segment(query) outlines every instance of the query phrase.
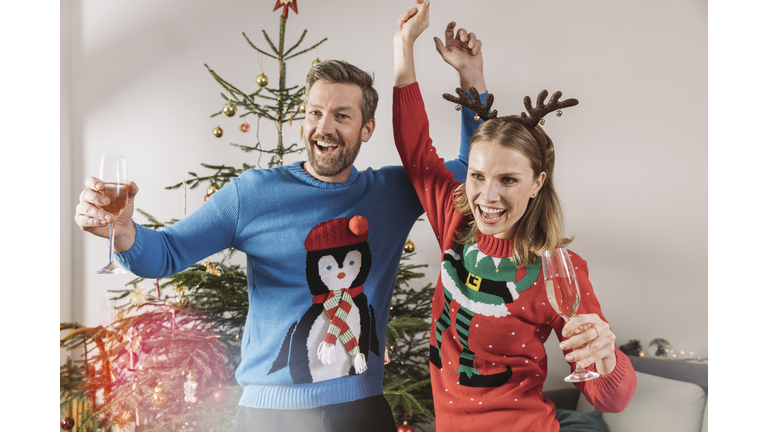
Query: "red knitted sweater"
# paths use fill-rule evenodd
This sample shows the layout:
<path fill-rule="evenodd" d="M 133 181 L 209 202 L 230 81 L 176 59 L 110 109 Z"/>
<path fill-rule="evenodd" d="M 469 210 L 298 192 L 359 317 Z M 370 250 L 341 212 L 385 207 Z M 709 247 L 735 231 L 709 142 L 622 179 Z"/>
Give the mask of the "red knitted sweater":
<path fill-rule="evenodd" d="M 520 267 L 512 256 L 512 240 L 503 240 L 481 234 L 475 245 L 457 245 L 453 238 L 456 231 L 465 227 L 468 220 L 456 212 L 452 205 L 452 193 L 459 184 L 444 167 L 429 137 L 428 122 L 418 83 L 394 89 L 393 106 L 394 138 L 404 166 L 418 194 L 444 254 L 441 264 L 441 274 L 434 293 L 432 308 L 433 318 L 430 342 L 430 368 L 438 431 L 497 430 L 533 431 L 559 431 L 554 404 L 541 395 L 547 371 L 547 359 L 544 343 L 553 331 L 558 338 L 562 338 L 563 320 L 557 315 L 548 302 L 539 264 Z M 618 412 L 628 405 L 636 386 L 636 377 L 631 364 L 624 354 L 616 349 L 617 365 L 612 373 L 576 386 L 600 412 Z M 595 313 L 605 320 L 589 279 L 587 263 L 571 251 L 581 295 L 578 313 Z"/>

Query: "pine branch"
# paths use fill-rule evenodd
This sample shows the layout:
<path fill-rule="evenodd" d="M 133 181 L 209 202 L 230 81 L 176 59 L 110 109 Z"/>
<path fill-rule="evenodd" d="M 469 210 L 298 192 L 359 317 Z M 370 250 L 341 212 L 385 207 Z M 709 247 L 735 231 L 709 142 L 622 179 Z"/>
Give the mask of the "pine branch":
<path fill-rule="evenodd" d="M 137 208 L 135 209 L 151 222 L 147 224 L 141 224 L 143 227 L 150 228 L 155 230 L 169 226 L 174 224 L 180 220 L 174 218 L 167 222 L 163 223 L 156 220 L 153 216 L 146 212 Z"/>
<path fill-rule="evenodd" d="M 257 51 L 271 58 L 276 59 L 278 58 L 260 49 L 253 44 L 244 32 L 242 33 L 245 38 L 250 46 Z M 272 45 L 270 40 L 270 45 L 272 46 L 273 50 L 275 49 L 273 45 Z M 267 40 L 269 41 L 268 37 Z"/>
<path fill-rule="evenodd" d="M 308 30 L 305 29 L 296 44 L 286 51 L 284 55 L 288 55 L 289 54 L 296 48 L 300 45 L 306 35 L 308 31 Z"/>
<path fill-rule="evenodd" d="M 231 98 L 223 94 L 220 94 L 224 100 L 232 103 L 237 106 L 240 106 L 247 110 L 245 114 L 241 114 L 241 116 L 249 114 L 254 114 L 261 117 L 265 117 L 270 120 L 277 121 L 277 119 L 269 114 L 268 109 L 274 107 L 259 105 L 253 100 L 253 96 L 248 95 L 236 88 L 232 87 L 235 92 L 243 98 L 243 100 L 238 99 L 236 95 L 230 92 Z M 253 95 L 270 100 L 277 100 L 273 98 L 259 94 L 264 89 L 271 92 L 273 90 L 266 88 L 261 88 L 256 92 Z M 221 110 L 216 113 L 211 115 L 212 118 L 221 113 Z"/>
<path fill-rule="evenodd" d="M 216 172 L 212 175 L 203 177 L 199 177 L 192 172 L 188 173 L 194 177 L 186 181 L 190 189 L 194 189 L 201 183 L 207 181 L 218 184 L 220 187 L 229 182 L 229 180 L 240 175 L 243 171 L 242 169 L 238 169 L 230 166 L 220 165 L 210 165 L 203 163 L 200 164 L 206 168 L 216 170 Z M 185 183 L 180 181 L 180 183 L 164 188 L 170 190 L 177 189 Z"/>
<path fill-rule="evenodd" d="M 285 58 L 285 60 L 288 60 L 292 58 L 312 50 L 313 49 L 314 49 L 324 42 L 328 40 L 325 37 L 324 39 L 312 46 L 302 51 L 296 53 L 290 56 Z"/>
<path fill-rule="evenodd" d="M 266 110 L 262 109 L 260 105 L 255 103 L 251 96 L 246 94 L 222 78 L 206 64 L 204 65 L 217 82 L 225 88 L 232 98 L 222 94 L 221 95 L 224 100 L 230 101 L 234 99 L 236 105 L 239 105 L 245 107 L 260 116 L 265 117 L 273 121 L 277 121 Z M 239 99 L 237 95 L 250 103 L 246 104 Z M 210 116 L 212 118 L 218 115 L 220 111 Z M 255 94 L 259 94 L 258 90 Z"/>
<path fill-rule="evenodd" d="M 396 418 L 400 417 L 394 407 L 400 407 L 404 406 L 408 417 L 417 414 L 425 414 L 429 416 L 434 416 L 433 412 L 419 400 L 412 395 L 413 391 L 422 388 L 430 382 L 428 379 L 410 383 L 410 379 L 404 378 L 397 378 L 384 385 L 383 393 L 392 408 Z"/>
<path fill-rule="evenodd" d="M 269 37 L 266 31 L 262 29 L 263 36 L 264 36 L 270 46 L 273 50 L 273 51 L 276 55 L 280 56 L 280 52 L 275 46 Z M 284 29 L 281 28 L 281 34 L 283 33 Z"/>

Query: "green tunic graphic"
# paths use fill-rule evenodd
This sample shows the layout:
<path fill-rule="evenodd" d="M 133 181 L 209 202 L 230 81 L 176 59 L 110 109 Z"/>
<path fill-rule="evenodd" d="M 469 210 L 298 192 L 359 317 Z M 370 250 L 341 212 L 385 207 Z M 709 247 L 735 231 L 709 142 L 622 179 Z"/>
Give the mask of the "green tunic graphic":
<path fill-rule="evenodd" d="M 512 372 L 510 368 L 498 374 L 484 375 L 474 367 L 475 353 L 469 349 L 470 330 L 473 317 L 477 314 L 498 318 L 510 315 L 506 305 L 515 301 L 521 293 L 529 289 L 540 275 L 540 264 L 526 266 L 525 274 L 519 281 L 514 282 L 519 266 L 516 258 L 498 258 L 487 256 L 480 251 L 475 243 L 471 245 L 458 245 L 453 249 L 445 252 L 441 270 L 445 301 L 442 313 L 436 324 L 436 334 L 437 346 L 430 346 L 430 361 L 438 367 L 442 369 L 442 354 L 441 350 L 443 332 L 451 325 L 450 306 L 454 300 L 458 303 L 459 309 L 456 315 L 456 330 L 462 349 L 457 372 L 460 376 L 459 384 L 474 387 L 498 387 L 511 378 Z"/>

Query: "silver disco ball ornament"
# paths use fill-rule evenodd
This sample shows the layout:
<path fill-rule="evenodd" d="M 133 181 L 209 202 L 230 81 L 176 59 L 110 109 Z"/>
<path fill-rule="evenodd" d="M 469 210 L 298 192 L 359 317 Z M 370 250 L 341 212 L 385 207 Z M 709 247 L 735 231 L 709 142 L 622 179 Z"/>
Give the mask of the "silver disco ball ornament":
<path fill-rule="evenodd" d="M 656 338 L 649 343 L 648 349 L 649 355 L 652 357 L 662 359 L 668 359 L 672 358 L 672 347 L 670 343 L 666 339 L 660 338 Z"/>

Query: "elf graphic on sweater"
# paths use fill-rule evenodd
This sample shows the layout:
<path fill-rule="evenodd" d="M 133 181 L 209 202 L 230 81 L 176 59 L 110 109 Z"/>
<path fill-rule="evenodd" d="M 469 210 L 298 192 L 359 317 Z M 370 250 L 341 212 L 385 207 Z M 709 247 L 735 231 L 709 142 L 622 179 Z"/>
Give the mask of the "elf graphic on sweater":
<path fill-rule="evenodd" d="M 469 347 L 473 319 L 476 314 L 488 317 L 502 318 L 510 314 L 507 304 L 513 303 L 521 293 L 529 289 L 540 275 L 540 264 L 519 267 L 515 259 L 490 257 L 482 253 L 475 244 L 463 246 L 459 244 L 452 250 L 447 250 L 444 256 L 441 270 L 444 287 L 444 298 L 443 311 L 436 324 L 435 335 L 438 344 L 430 346 L 430 361 L 442 370 L 442 349 L 443 334 L 451 325 L 451 310 L 457 308 L 455 324 L 462 350 L 457 371 L 460 385 L 471 387 L 497 387 L 507 382 L 514 374 L 508 365 L 505 371 L 485 375 L 474 366 L 475 354 Z"/>
<path fill-rule="evenodd" d="M 278 355 L 269 373 L 273 373 L 287 366 L 294 384 L 318 382 L 347 375 L 362 374 L 367 368 L 367 358 L 370 350 L 379 356 L 379 342 L 376 334 L 375 315 L 362 289 L 371 267 L 371 253 L 367 242 L 368 232 L 368 220 L 360 215 L 349 218 L 339 218 L 324 222 L 314 227 L 305 240 L 305 248 L 307 252 L 306 273 L 309 290 L 313 297 L 313 304 L 300 320 L 291 325 L 285 337 Z"/>

